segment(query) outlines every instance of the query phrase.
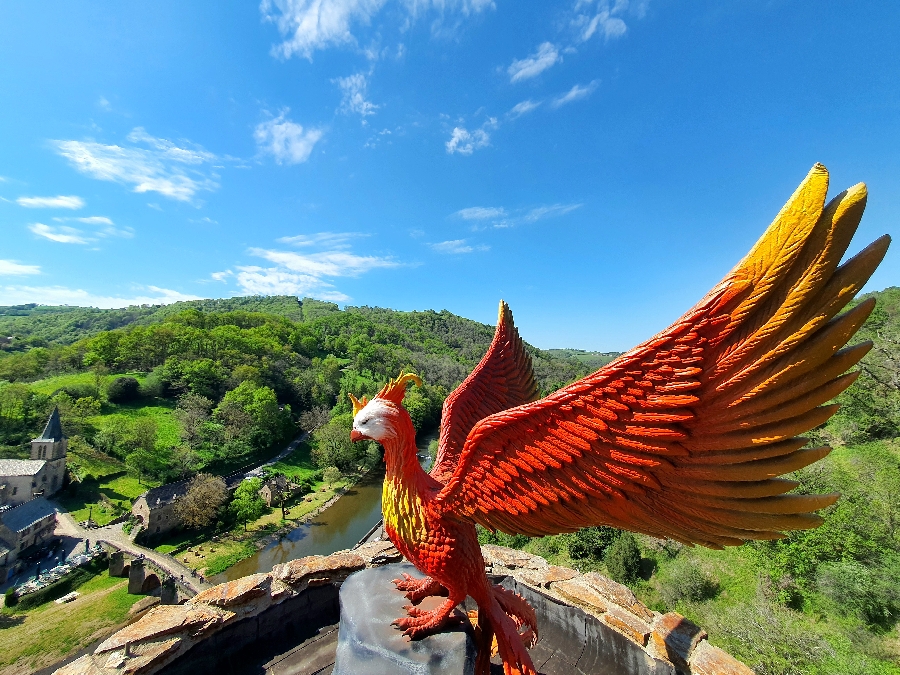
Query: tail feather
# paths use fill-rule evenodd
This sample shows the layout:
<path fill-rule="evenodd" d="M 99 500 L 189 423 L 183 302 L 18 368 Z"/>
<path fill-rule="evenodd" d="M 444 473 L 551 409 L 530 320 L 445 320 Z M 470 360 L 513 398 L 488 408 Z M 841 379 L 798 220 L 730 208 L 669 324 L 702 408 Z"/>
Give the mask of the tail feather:
<path fill-rule="evenodd" d="M 537 621 L 534 610 L 522 596 L 497 584 L 492 587 L 494 597 L 500 605 L 503 610 L 515 623 L 516 631 L 527 648 L 532 648 L 536 643 L 538 638 Z M 524 626 L 526 630 L 521 630 Z"/>

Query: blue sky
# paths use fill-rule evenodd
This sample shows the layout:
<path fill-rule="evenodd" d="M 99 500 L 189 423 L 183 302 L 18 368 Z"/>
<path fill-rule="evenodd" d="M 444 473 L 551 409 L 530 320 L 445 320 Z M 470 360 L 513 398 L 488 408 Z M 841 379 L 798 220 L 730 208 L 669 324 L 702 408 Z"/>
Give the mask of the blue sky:
<path fill-rule="evenodd" d="M 442 309 L 493 324 L 499 298 L 509 301 L 524 338 L 537 346 L 625 350 L 663 328 L 694 303 L 743 256 L 815 161 L 831 169 L 833 194 L 861 180 L 870 186 L 869 206 L 852 250 L 885 233 L 900 234 L 900 51 L 896 44 L 900 2 L 680 2 L 662 0 L 535 2 L 492 0 L 275 0 L 224 3 L 194 2 L 1 3 L 0 15 L 0 305 L 31 302 L 109 307 L 203 297 L 281 293 L 401 309 Z M 896 250 L 890 252 L 868 289 L 900 284 Z"/>

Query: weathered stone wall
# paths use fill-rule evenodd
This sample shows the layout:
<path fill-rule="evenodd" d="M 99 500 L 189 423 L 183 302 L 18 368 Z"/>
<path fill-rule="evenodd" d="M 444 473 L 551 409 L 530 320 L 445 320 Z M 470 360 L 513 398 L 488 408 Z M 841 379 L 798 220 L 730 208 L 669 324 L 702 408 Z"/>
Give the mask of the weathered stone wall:
<path fill-rule="evenodd" d="M 55 675 L 199 675 L 222 671 L 221 664 L 233 665 L 248 648 L 259 652 L 268 643 L 303 640 L 339 619 L 338 586 L 351 572 L 400 560 L 402 556 L 387 542 L 372 542 L 350 552 L 303 558 L 275 567 L 271 573 L 252 575 L 208 589 L 182 605 L 156 606 L 137 622 L 117 632 L 91 653 L 57 670 Z M 704 631 L 676 613 L 661 615 L 641 604 L 629 589 L 595 573 L 582 574 L 567 568 L 552 566 L 539 557 L 501 547 L 487 546 L 483 548 L 488 573 L 507 587 L 526 596 L 537 611 L 541 638 L 531 653 L 538 669 L 572 674 L 615 673 L 623 675 L 752 675 L 752 671 L 733 657 L 709 644 Z"/>

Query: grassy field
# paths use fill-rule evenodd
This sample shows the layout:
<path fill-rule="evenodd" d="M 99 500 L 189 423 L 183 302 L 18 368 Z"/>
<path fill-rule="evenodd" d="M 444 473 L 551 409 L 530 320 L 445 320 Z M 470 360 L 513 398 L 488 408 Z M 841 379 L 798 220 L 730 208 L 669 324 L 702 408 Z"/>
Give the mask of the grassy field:
<path fill-rule="evenodd" d="M 0 675 L 23 675 L 48 666 L 96 640 L 124 621 L 132 604 L 142 597 L 127 594 L 127 580 L 110 577 L 104 573 L 87 582 L 77 590 L 82 595 L 70 603 L 59 605 L 51 602 L 26 612 L 16 612 L 13 608 L 0 611 Z"/>
<path fill-rule="evenodd" d="M 62 388 L 76 386 L 96 386 L 98 383 L 98 379 L 93 372 L 83 372 L 85 373 L 66 374 L 43 379 L 28 384 L 33 391 L 50 396 Z M 108 383 L 112 378 L 108 375 L 99 377 L 99 383 L 100 388 L 105 388 Z"/>
<path fill-rule="evenodd" d="M 299 444 L 292 453 L 282 460 L 274 464 L 270 469 L 274 472 L 283 474 L 290 479 L 297 481 L 314 477 L 318 470 L 311 458 L 311 450 L 310 445 L 304 442 Z"/>
<path fill-rule="evenodd" d="M 107 524 L 122 512 L 130 510 L 134 499 L 150 488 L 160 483 L 147 480 L 140 481 L 138 478 L 123 471 L 96 478 L 92 477 L 85 480 L 80 484 L 75 495 L 64 492 L 59 494 L 56 499 L 64 509 L 68 511 L 77 522 L 87 520 L 90 512 L 91 519 L 101 526 Z M 107 498 L 102 499 L 101 494 Z"/>
<path fill-rule="evenodd" d="M 174 402 L 156 399 L 154 405 L 148 405 L 144 402 L 138 402 L 123 404 L 104 403 L 101 415 L 88 418 L 88 422 L 98 427 L 102 426 L 103 419 L 111 415 L 121 415 L 128 418 L 143 417 L 152 417 L 157 425 L 157 446 L 172 447 L 181 444 L 180 427 L 173 414 L 175 406 Z"/>

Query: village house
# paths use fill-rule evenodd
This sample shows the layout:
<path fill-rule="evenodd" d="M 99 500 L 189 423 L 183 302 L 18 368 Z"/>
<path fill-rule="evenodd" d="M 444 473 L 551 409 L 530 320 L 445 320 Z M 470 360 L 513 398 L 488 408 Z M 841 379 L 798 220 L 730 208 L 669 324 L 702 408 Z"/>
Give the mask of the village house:
<path fill-rule="evenodd" d="M 258 493 L 268 507 L 279 506 L 283 497 L 288 499 L 297 488 L 289 482 L 285 476 L 279 474 L 268 478 Z"/>
<path fill-rule="evenodd" d="M 182 524 L 177 514 L 175 507 L 177 500 L 184 497 L 189 487 L 190 479 L 151 488 L 135 500 L 131 510 L 132 514 L 139 520 L 143 532 L 147 536 L 156 537 L 178 528 Z M 243 474 L 235 474 L 225 478 L 226 487 L 232 494 L 243 479 Z"/>
<path fill-rule="evenodd" d="M 56 510 L 44 497 L 38 497 L 15 507 L 0 509 L 0 583 L 5 582 L 11 574 L 19 570 L 21 557 L 30 551 L 40 547 L 53 537 L 56 520 Z"/>
<path fill-rule="evenodd" d="M 55 408 L 51 414 L 42 434 L 31 442 L 31 456 L 29 460 L 0 459 L 0 506 L 14 507 L 40 496 L 48 497 L 56 493 L 63 485 L 66 469 L 67 439 L 62 430 L 58 408 Z"/>

